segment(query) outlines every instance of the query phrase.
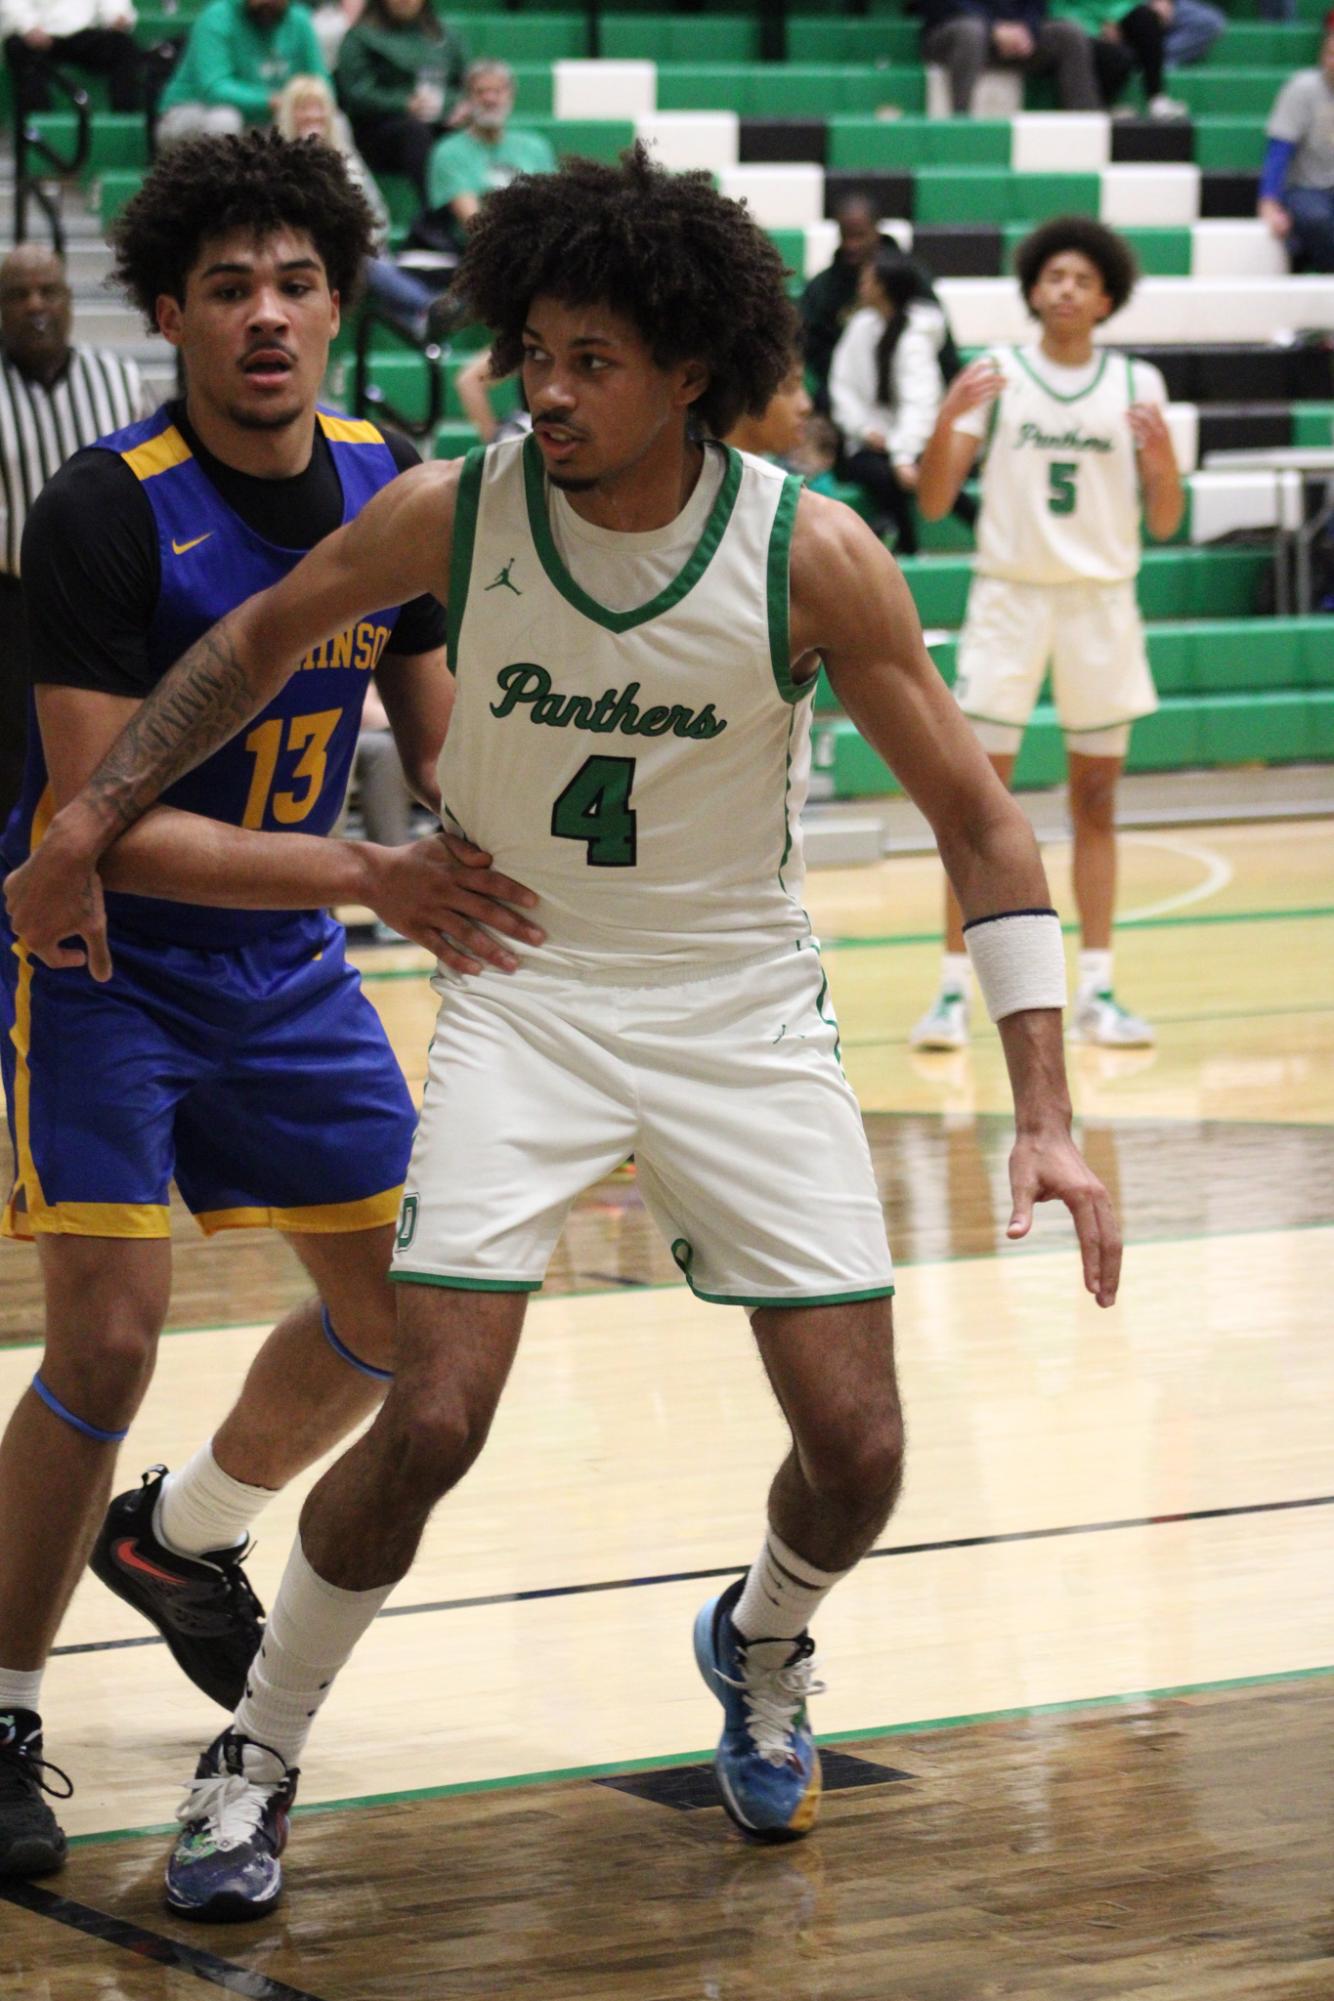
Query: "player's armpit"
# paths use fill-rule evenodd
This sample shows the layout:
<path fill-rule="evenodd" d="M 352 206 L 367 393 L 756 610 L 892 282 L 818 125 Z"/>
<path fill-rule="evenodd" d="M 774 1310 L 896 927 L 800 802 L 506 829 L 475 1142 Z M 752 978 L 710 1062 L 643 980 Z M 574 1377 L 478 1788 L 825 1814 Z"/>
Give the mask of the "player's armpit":
<path fill-rule="evenodd" d="M 407 783 L 415 797 L 437 814 L 440 806 L 437 765 L 454 704 L 455 686 L 443 647 L 419 654 L 399 655 L 387 651 L 376 668 L 375 683 L 384 705 Z"/>

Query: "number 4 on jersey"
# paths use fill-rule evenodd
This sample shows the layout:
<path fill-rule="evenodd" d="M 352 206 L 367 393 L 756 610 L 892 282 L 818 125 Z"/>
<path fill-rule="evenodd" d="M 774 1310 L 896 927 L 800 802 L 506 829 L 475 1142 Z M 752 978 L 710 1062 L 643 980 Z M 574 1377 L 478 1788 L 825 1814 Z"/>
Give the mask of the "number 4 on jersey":
<path fill-rule="evenodd" d="M 599 867 L 628 867 L 636 865 L 636 815 L 629 804 L 635 769 L 635 759 L 589 756 L 553 804 L 551 829 L 554 836 L 586 842 L 588 865 Z"/>

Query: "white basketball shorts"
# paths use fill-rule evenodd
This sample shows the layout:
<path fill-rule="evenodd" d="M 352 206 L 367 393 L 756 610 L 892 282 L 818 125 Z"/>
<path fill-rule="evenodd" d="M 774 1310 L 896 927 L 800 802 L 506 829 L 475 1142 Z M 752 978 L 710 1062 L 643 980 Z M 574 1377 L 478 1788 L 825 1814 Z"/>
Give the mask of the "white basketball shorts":
<path fill-rule="evenodd" d="M 1115 731 L 1158 706 L 1148 663 L 1134 583 L 1030 585 L 977 575 L 971 583 L 964 627 L 960 636 L 954 694 L 963 712 L 976 721 L 1022 728 L 1028 723 L 1050 661 L 1053 697 L 1062 730 L 1069 737 Z M 1097 755 L 1096 743 L 1075 746 Z"/>
<path fill-rule="evenodd" d="M 882 1211 L 859 1109 L 838 1061 L 838 1035 L 817 948 L 809 944 L 682 984 L 626 988 L 533 974 L 437 975 L 440 1002 L 421 1116 L 409 1167 L 391 1276 L 396 1280 L 475 1289 L 537 1289 L 574 1198 L 634 1153 L 639 1192 L 695 1293 L 703 1299 L 742 1306 L 833 1304 L 891 1294 L 894 1282 Z"/>

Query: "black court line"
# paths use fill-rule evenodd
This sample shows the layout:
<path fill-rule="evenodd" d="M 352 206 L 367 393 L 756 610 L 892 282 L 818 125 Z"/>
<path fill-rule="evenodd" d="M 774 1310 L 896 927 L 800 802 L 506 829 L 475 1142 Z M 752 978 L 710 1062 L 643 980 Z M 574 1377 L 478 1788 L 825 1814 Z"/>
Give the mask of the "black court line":
<path fill-rule="evenodd" d="M 1333 1494 L 1269 1502 L 1208 1508 L 1163 1514 L 886 1546 L 871 1550 L 862 1561 L 903 1557 L 1112 1532 L 1334 1506 Z M 656 1587 L 682 1582 L 729 1578 L 745 1572 L 744 1563 L 690 1570 L 470 1596 L 386 1607 L 376 1617 L 386 1619 Z M 52 1648 L 52 1655 L 74 1655 L 164 1644 L 157 1634 L 132 1638 L 69 1644 Z"/>
<path fill-rule="evenodd" d="M 150 1963 L 188 1973 L 247 2001 L 320 2001 L 320 1997 L 171 1938 L 120 1919 L 30 1882 L 0 1883 L 0 1898 L 103 1943 L 119 1947 Z"/>

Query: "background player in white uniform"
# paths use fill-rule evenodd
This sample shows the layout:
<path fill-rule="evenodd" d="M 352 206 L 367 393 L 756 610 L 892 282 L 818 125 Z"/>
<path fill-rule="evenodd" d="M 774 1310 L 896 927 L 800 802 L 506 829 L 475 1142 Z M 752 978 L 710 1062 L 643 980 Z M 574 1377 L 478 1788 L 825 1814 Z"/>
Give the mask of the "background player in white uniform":
<path fill-rule="evenodd" d="M 1137 275 L 1132 253 L 1120 236 L 1086 217 L 1062 217 L 1033 232 L 1016 252 L 1016 274 L 1042 335 L 1033 346 L 987 354 L 954 379 L 921 465 L 918 505 L 931 520 L 947 513 L 979 454 L 983 454 L 975 571 L 959 651 L 955 695 L 1001 778 L 1008 782 L 1048 665 L 1066 746 L 1074 848 L 1073 875 L 1082 946 L 1072 1031 L 1076 1039 L 1115 1047 L 1152 1043 L 1150 1026 L 1118 1005 L 1113 993 L 1111 939 L 1116 883 L 1115 792 L 1134 720 L 1157 707 L 1134 588 L 1141 557 L 1140 512 L 1155 538 L 1171 537 L 1180 523 L 1184 497 L 1165 417 L 1166 389 L 1158 369 L 1092 342 L 1095 328 L 1127 302 Z M 969 973 L 959 904 L 946 886 L 946 953 L 938 997 L 911 1035 L 917 1048 L 957 1048 L 967 1043 Z"/>
<path fill-rule="evenodd" d="M 1065 1200 L 1081 1238 L 1085 1283 L 1103 1305 L 1115 1297 L 1121 1246 L 1106 1194 L 1073 1147 L 1061 1049 L 1062 952 L 1035 842 L 932 669 L 902 577 L 863 522 L 764 463 L 702 440 L 764 406 L 789 370 L 792 330 L 780 259 L 746 213 L 701 175 L 669 176 L 638 147 L 616 169 L 579 161 L 492 194 L 471 231 L 459 282 L 493 336 L 496 367 L 522 366 L 534 436 L 411 473 L 276 589 L 253 598 L 188 654 L 8 890 L 17 926 L 57 964 L 72 931 L 98 944 L 94 860 L 174 769 L 197 757 L 354 606 L 435 589 L 448 603 L 458 694 L 441 775 L 444 810 L 536 889 L 542 938 L 481 964 L 482 933 L 463 922 L 441 937 L 440 1014 L 399 1233 L 400 1320 L 394 1379 L 377 1422 L 315 1487 L 235 1724 L 205 1752 L 168 1874 L 168 1903 L 190 1917 L 257 1916 L 274 1906 L 297 1759 L 325 1690 L 409 1563 L 430 1510 L 480 1451 L 520 1338 L 525 1307 L 574 1193 L 633 1148 L 643 1190 L 697 1293 L 745 1305 L 793 1441 L 770 1489 L 768 1534 L 753 1568 L 700 1613 L 696 1659 L 727 1720 L 716 1763 L 729 1812 L 761 1839 L 805 1834 L 818 1811 L 819 1766 L 805 1710 L 812 1677 L 811 1613 L 874 1540 L 897 1495 L 902 1449 L 883 1220 L 798 885 L 809 698 L 821 655 L 844 703 L 929 815 L 970 923 L 980 973 L 1000 1023 L 1018 1108 L 1012 1237 L 1027 1232 L 1035 1199 Z"/>

